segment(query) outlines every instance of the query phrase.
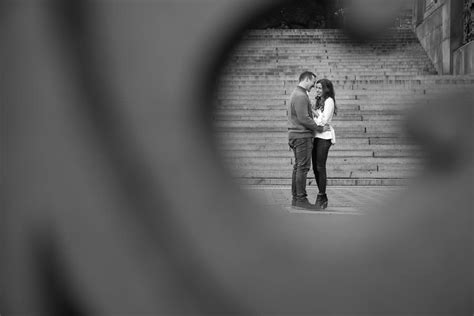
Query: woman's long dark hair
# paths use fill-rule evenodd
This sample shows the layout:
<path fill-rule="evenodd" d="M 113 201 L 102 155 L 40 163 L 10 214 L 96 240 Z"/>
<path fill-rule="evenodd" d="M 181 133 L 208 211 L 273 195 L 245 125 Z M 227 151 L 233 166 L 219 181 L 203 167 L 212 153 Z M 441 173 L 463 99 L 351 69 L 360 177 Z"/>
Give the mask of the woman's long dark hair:
<path fill-rule="evenodd" d="M 316 109 L 321 109 L 323 112 L 324 108 L 324 104 L 327 98 L 330 97 L 334 100 L 334 115 L 337 115 L 337 111 L 338 111 L 336 103 L 334 87 L 333 88 L 333 83 L 328 79 L 320 79 L 315 83 L 317 84 L 321 84 L 322 88 L 322 96 L 320 97 L 316 97 Z"/>

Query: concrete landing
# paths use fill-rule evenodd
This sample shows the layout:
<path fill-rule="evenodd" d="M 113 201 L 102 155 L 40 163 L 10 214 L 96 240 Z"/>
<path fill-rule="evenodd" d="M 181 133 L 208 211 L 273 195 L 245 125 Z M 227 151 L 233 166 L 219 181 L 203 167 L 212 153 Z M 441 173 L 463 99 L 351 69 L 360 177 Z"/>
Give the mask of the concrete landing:
<path fill-rule="evenodd" d="M 267 207 L 271 207 L 286 211 L 295 214 L 336 215 L 363 215 L 366 208 L 373 206 L 378 206 L 382 205 L 392 197 L 400 193 L 405 188 L 401 186 L 381 186 L 377 187 L 371 186 L 364 187 L 358 186 L 350 187 L 346 186 L 332 187 L 327 187 L 327 193 L 329 200 L 329 204 L 327 209 L 323 211 L 311 211 L 295 209 L 291 207 L 291 187 L 287 186 L 245 186 L 244 190 L 261 204 Z M 311 203 L 314 203 L 318 192 L 317 187 L 309 186 L 307 188 L 308 198 Z"/>

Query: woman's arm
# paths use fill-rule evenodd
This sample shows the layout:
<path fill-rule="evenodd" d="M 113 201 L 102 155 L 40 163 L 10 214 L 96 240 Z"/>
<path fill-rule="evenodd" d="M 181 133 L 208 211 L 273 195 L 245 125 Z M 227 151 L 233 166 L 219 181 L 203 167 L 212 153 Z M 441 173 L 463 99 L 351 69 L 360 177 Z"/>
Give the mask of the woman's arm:
<path fill-rule="evenodd" d="M 319 124 L 318 121 L 318 117 L 321 116 L 317 110 L 316 112 L 313 108 L 313 114 L 315 115 L 314 120 L 317 125 L 323 127 L 323 130 L 318 132 L 326 132 L 331 130 L 331 128 L 329 124 Z"/>
<path fill-rule="evenodd" d="M 321 125 L 319 126 L 325 125 L 327 124 L 329 119 L 332 117 L 334 110 L 334 100 L 331 98 L 329 98 L 325 100 L 324 107 L 324 111 L 319 115 L 315 121 L 316 121 L 317 125 Z"/>

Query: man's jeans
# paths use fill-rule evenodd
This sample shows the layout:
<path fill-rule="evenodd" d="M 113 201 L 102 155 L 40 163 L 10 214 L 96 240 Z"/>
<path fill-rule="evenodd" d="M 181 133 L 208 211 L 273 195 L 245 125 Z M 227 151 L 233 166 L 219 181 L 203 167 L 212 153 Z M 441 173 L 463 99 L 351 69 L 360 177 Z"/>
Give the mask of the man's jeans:
<path fill-rule="evenodd" d="M 293 139 L 289 140 L 289 146 L 293 151 L 295 159 L 293 168 L 292 181 L 292 192 L 293 200 L 298 201 L 303 201 L 307 200 L 306 185 L 307 174 L 310 169 L 311 165 L 311 161 L 313 144 L 313 140 L 312 136 L 307 138 Z"/>

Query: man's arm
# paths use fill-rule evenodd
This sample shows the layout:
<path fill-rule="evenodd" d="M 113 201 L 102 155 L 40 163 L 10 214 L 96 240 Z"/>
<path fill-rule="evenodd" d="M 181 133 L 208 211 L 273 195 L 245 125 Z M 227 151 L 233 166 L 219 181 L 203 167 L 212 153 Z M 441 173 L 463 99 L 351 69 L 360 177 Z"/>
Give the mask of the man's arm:
<path fill-rule="evenodd" d="M 318 126 L 314 121 L 309 115 L 307 105 L 308 107 L 308 101 L 306 97 L 302 96 L 297 96 L 294 100 L 294 106 L 297 118 L 300 123 L 307 128 L 311 130 L 319 132 L 323 132 L 324 130 L 323 126 Z"/>

